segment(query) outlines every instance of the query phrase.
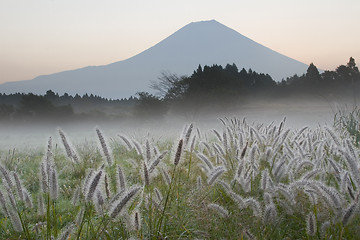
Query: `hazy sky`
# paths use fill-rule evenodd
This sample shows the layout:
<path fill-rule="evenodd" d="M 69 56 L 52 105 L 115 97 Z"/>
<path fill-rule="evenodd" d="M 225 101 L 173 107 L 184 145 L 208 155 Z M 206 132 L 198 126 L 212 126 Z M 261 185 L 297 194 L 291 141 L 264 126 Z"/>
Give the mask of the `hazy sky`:
<path fill-rule="evenodd" d="M 166 0 L 12 0 L 0 0 L 0 82 L 32 79 L 36 76 L 93 65 L 102 65 L 129 58 L 152 46 L 190 22 L 213 19 L 274 50 L 308 64 L 312 61 L 318 68 L 333 70 L 339 65 L 346 63 L 351 55 L 360 66 L 360 0 L 254 0 L 250 1 L 204 0 L 197 1 L 193 0 L 170 1 Z"/>

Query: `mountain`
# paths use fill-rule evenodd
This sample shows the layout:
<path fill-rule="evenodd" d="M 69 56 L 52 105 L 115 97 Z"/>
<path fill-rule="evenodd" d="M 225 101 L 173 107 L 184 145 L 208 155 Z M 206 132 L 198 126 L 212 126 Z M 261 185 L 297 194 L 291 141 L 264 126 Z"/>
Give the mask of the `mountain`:
<path fill-rule="evenodd" d="M 157 80 L 163 71 L 183 75 L 191 75 L 200 63 L 202 66 L 216 64 L 222 65 L 235 63 L 240 68 L 251 69 L 257 72 L 270 74 L 275 81 L 296 74 L 306 73 L 307 65 L 269 49 L 214 20 L 190 23 L 152 47 L 129 59 L 102 66 L 93 66 L 36 77 L 31 80 L 5 83 L 0 85 L 0 93 L 30 92 L 43 95 L 49 89 L 62 94 L 66 92 L 72 95 L 90 93 L 110 98 L 116 98 L 129 97 L 139 91 L 152 91 L 149 88 L 150 80 Z"/>

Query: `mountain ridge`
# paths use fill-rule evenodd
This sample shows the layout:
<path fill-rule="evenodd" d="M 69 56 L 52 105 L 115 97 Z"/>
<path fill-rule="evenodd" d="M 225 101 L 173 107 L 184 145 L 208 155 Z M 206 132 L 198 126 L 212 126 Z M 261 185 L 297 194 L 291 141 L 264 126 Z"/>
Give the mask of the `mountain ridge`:
<path fill-rule="evenodd" d="M 31 80 L 4 83 L 0 85 L 0 93 L 29 92 L 41 94 L 50 89 L 61 94 L 66 92 L 70 94 L 93 94 L 110 98 L 116 98 L 129 97 L 139 91 L 151 91 L 149 84 L 160 76 L 161 72 L 169 72 L 181 75 L 189 75 L 200 65 L 211 65 L 216 64 L 223 65 L 235 63 L 240 68 L 251 69 L 258 72 L 267 73 L 276 80 L 297 74 L 306 73 L 307 65 L 264 46 L 215 20 L 189 23 L 158 43 L 139 53 L 127 59 L 104 65 L 86 67 L 39 76 Z"/>

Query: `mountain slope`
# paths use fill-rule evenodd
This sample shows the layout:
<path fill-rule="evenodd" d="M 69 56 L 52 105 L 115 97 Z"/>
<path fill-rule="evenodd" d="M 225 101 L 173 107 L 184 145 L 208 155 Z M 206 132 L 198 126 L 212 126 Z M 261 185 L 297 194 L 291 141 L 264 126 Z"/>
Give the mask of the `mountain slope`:
<path fill-rule="evenodd" d="M 43 94 L 50 89 L 61 94 L 65 92 L 72 94 L 91 93 L 105 97 L 114 98 L 129 97 L 139 91 L 149 91 L 150 80 L 156 80 L 162 71 L 166 71 L 183 75 L 190 75 L 196 69 L 199 64 L 204 65 L 235 63 L 240 68 L 250 69 L 264 73 L 268 73 L 277 81 L 296 73 L 301 74 L 306 71 L 307 65 L 278 53 L 259 44 L 214 20 L 190 23 L 154 46 L 129 59 L 102 66 L 89 67 L 47 75 L 37 77 L 32 80 L 14 82 L 10 82 L 0 85 L 0 92 L 6 93 L 23 92 L 30 92 Z"/>

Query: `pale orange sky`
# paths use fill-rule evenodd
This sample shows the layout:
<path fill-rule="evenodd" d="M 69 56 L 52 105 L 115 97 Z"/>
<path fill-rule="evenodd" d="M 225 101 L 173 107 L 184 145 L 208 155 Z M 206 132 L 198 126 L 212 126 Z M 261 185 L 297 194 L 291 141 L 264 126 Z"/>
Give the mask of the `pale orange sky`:
<path fill-rule="evenodd" d="M 0 83 L 9 81 L 26 80 L 42 75 L 93 65 L 103 65 L 129 58 L 152 46 L 190 22 L 214 19 L 265 46 L 307 64 L 313 62 L 319 69 L 334 70 L 339 64 L 346 64 L 350 56 L 354 57 L 357 63 L 360 64 L 360 32 L 359 28 L 360 18 L 360 0 L 306 0 L 298 1 L 292 0 L 214 1 L 206 0 L 196 1 L 192 0 L 172 1 L 160 0 L 144 1 L 102 0 L 0 0 Z"/>

